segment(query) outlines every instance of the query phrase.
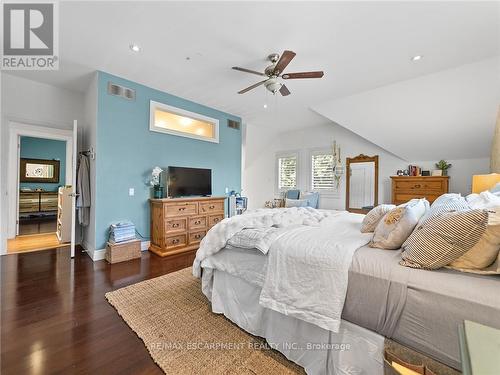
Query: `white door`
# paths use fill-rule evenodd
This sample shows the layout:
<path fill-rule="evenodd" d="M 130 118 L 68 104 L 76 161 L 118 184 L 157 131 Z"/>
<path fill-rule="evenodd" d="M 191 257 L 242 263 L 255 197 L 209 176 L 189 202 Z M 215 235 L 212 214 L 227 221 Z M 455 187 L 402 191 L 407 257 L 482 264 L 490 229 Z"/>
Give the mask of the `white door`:
<path fill-rule="evenodd" d="M 76 190 L 77 168 L 77 164 L 78 160 L 77 156 L 78 154 L 77 149 L 77 137 L 78 131 L 77 120 L 74 120 L 73 124 L 72 149 L 72 189 L 71 200 L 72 204 L 71 215 L 71 246 L 70 244 L 71 252 L 71 257 L 72 259 L 75 255 L 76 217 L 76 199 L 77 195 Z"/>
<path fill-rule="evenodd" d="M 352 208 L 356 208 L 360 209 L 366 207 L 374 206 L 374 166 L 373 162 L 362 162 L 358 163 L 350 163 L 351 170 L 350 181 L 349 206 Z"/>

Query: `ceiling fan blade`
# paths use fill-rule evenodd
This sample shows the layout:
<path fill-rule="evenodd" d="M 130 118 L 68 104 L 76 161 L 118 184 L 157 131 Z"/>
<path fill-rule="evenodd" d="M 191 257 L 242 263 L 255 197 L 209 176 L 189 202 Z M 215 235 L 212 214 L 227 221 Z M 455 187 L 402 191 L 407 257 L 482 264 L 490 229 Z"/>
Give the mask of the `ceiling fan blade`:
<path fill-rule="evenodd" d="M 253 85 L 246 88 L 238 92 L 238 94 L 242 94 L 247 92 L 263 84 L 267 81 L 267 79 Z"/>
<path fill-rule="evenodd" d="M 266 76 L 266 74 L 262 73 L 252 70 L 244 68 L 238 67 L 232 67 L 233 70 L 236 70 L 244 72 L 258 75 L 262 76 Z"/>
<path fill-rule="evenodd" d="M 323 71 L 313 71 L 311 72 L 307 72 L 291 73 L 287 73 L 282 75 L 281 78 L 286 79 L 293 79 L 314 78 L 319 78 L 323 77 L 324 73 Z"/>
<path fill-rule="evenodd" d="M 287 50 L 285 50 L 281 56 L 274 69 L 274 74 L 278 75 L 282 73 L 286 67 L 291 61 L 295 56 L 296 54 L 295 52 Z"/>
<path fill-rule="evenodd" d="M 282 96 L 287 96 L 291 94 L 287 87 L 284 85 L 282 85 L 279 91 L 280 92 Z"/>

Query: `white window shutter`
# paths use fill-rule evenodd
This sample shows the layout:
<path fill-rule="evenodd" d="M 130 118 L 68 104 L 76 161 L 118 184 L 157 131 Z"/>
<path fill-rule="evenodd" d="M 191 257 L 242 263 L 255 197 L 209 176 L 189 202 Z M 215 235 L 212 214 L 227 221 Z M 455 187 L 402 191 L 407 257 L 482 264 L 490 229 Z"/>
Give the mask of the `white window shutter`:
<path fill-rule="evenodd" d="M 278 189 L 289 189 L 297 187 L 297 156 L 289 156 L 287 157 L 282 157 L 278 158 Z"/>
<path fill-rule="evenodd" d="M 334 189 L 333 154 L 316 154 L 311 156 L 312 168 L 311 166 L 312 177 L 312 190 L 319 190 Z"/>

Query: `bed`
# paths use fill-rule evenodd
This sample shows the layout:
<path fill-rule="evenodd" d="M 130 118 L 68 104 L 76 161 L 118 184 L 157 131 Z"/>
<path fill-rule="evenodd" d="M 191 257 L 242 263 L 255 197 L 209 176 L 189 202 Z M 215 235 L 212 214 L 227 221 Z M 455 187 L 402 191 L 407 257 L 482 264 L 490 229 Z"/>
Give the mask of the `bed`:
<path fill-rule="evenodd" d="M 353 254 L 348 273 L 348 285 L 342 312 L 342 320 L 337 333 L 296 317 L 283 314 L 261 306 L 259 300 L 267 273 L 268 256 L 257 250 L 245 249 L 228 246 L 203 260 L 201 264 L 204 270 L 213 270 L 213 283 L 210 296 L 213 312 L 223 314 L 248 332 L 265 338 L 290 359 L 304 367 L 308 374 L 352 373 L 383 373 L 382 356 L 385 336 L 456 369 L 460 369 L 458 326 L 465 318 L 500 329 L 500 277 L 473 275 L 445 269 L 436 271 L 418 270 L 399 266 L 400 252 L 370 248 L 366 245 L 358 248 Z M 311 343 L 319 344 L 311 351 Z M 348 349 L 337 344 L 349 345 Z M 289 348 L 286 343 L 295 343 Z"/>

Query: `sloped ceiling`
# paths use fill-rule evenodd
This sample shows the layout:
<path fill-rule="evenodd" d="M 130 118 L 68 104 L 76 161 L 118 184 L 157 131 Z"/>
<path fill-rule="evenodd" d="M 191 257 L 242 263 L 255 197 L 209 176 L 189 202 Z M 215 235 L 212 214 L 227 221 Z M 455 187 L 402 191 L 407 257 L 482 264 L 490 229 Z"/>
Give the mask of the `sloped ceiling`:
<path fill-rule="evenodd" d="M 398 156 L 409 161 L 420 160 L 459 159 L 489 157 L 495 125 L 496 116 L 500 102 L 500 58 L 494 58 L 406 81 L 401 82 L 347 97 L 326 102 L 312 107 L 316 112 L 345 127 Z"/>
<path fill-rule="evenodd" d="M 79 91 L 85 91 L 93 71 L 101 70 L 210 106 L 241 116 L 248 124 L 285 130 L 317 125 L 326 121 L 309 108 L 314 108 L 348 128 L 356 122 L 337 113 L 326 113 L 323 103 L 381 87 L 500 55 L 500 15 L 498 2 L 248 2 L 145 2 L 80 2 L 66 1 L 60 3 L 60 70 L 51 72 L 12 72 L 27 78 Z M 271 52 L 281 52 L 285 49 L 296 51 L 297 55 L 288 68 L 288 72 L 323 69 L 326 75 L 321 80 L 297 80 L 286 82 L 293 95 L 286 97 L 273 97 L 262 87 L 238 96 L 237 91 L 258 81 L 259 77 L 230 70 L 235 65 L 262 71 L 269 63 L 265 57 Z M 433 127 L 420 128 L 423 138 L 430 139 L 436 134 Z M 401 148 L 399 136 L 393 143 L 384 142 L 388 150 Z M 128 48 L 132 42 L 142 46 L 141 53 L 134 53 Z M 415 64 L 410 57 L 418 54 L 424 55 L 424 59 Z M 460 112 L 458 117 L 469 118 L 468 124 L 478 122 Z M 417 151 L 401 155 L 424 157 Z M 470 154 L 477 154 L 476 140 L 474 145 Z M 420 126 L 428 118 L 420 117 Z M 403 121 L 401 126 L 414 125 Z M 405 113 L 407 119 L 415 113 Z M 391 129 L 380 128 L 382 133 Z"/>

